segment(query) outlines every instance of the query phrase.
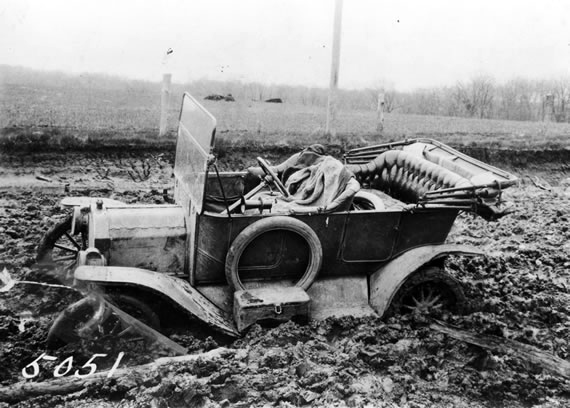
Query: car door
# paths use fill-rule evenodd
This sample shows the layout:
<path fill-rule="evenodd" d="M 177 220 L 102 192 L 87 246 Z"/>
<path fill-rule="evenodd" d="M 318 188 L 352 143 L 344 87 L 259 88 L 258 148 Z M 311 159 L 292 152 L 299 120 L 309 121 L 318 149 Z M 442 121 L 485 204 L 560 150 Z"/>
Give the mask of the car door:
<path fill-rule="evenodd" d="M 355 211 L 348 214 L 342 243 L 341 254 L 341 259 L 345 262 L 380 262 L 385 261 L 391 258 L 399 233 L 399 227 L 401 219 L 401 211 Z"/>

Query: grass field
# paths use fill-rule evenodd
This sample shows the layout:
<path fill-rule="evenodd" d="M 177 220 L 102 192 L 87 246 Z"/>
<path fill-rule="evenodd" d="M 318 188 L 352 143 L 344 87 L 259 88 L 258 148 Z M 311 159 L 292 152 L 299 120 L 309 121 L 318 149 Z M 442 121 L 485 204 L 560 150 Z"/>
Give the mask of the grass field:
<path fill-rule="evenodd" d="M 44 134 L 52 133 L 84 139 L 101 140 L 123 137 L 145 139 L 154 138 L 157 133 L 160 114 L 160 83 L 113 80 L 112 86 L 96 80 L 82 81 L 76 77 L 55 81 L 38 73 L 33 80 L 6 78 L 0 82 L 0 128 L 4 135 L 21 133 Z M 570 123 L 524 122 L 386 113 L 383 134 L 376 133 L 376 113 L 372 111 L 343 111 L 339 112 L 337 131 L 339 141 L 350 145 L 417 137 L 431 137 L 450 144 L 525 148 L 570 147 Z M 195 95 L 218 120 L 218 138 L 229 144 L 254 142 L 262 144 L 303 144 L 309 141 L 325 141 L 324 133 L 326 112 L 324 107 L 256 102 L 252 101 L 216 102 L 203 100 L 204 95 Z M 174 85 L 169 113 L 169 129 L 172 133 L 176 128 L 182 91 L 193 91 L 180 85 Z"/>

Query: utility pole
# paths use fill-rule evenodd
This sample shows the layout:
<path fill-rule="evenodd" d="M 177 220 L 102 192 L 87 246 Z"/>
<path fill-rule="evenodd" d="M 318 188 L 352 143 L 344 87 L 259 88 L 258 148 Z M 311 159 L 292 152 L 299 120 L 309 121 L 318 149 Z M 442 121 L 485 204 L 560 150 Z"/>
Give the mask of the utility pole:
<path fill-rule="evenodd" d="M 325 133 L 328 139 L 329 143 L 336 137 L 336 122 L 337 104 L 336 106 L 339 72 L 340 50 L 342 13 L 343 0 L 336 0 L 335 5 L 335 10 L 333 32 L 332 59 L 331 64 L 331 72 L 327 110 L 327 116 Z"/>

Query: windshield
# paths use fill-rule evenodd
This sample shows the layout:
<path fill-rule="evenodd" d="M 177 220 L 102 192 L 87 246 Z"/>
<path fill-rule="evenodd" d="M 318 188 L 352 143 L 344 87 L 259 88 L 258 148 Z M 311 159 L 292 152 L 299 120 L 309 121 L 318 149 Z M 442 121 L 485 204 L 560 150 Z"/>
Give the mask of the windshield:
<path fill-rule="evenodd" d="M 202 206 L 205 188 L 208 156 L 212 153 L 214 142 L 216 119 L 190 95 L 185 92 L 180 115 L 174 173 L 176 181 L 175 186 L 175 196 L 178 203 L 185 206 L 191 203 L 199 214 L 202 210 Z"/>

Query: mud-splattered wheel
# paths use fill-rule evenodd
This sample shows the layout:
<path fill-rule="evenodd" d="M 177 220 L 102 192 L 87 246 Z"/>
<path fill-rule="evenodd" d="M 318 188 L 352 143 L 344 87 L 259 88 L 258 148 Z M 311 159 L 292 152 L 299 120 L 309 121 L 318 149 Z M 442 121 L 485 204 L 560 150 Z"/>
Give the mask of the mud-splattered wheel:
<path fill-rule="evenodd" d="M 123 337 L 134 334 L 129 324 L 114 313 L 105 301 L 104 298 L 118 308 L 155 330 L 160 330 L 160 320 L 157 314 L 143 301 L 133 296 L 117 293 L 113 293 L 103 296 L 90 295 L 67 307 L 55 320 L 48 333 L 47 344 L 49 348 L 54 349 L 69 343 L 73 343 L 85 338 L 96 337 Z"/>
<path fill-rule="evenodd" d="M 70 215 L 49 230 L 42 239 L 38 247 L 37 255 L 36 259 L 38 263 L 55 266 L 66 274 L 70 272 L 75 264 L 79 251 L 87 249 L 87 238 L 84 232 L 74 235 L 72 231 L 72 216 Z"/>
<path fill-rule="evenodd" d="M 108 300 L 123 311 L 150 327 L 156 330 L 160 330 L 161 325 L 159 316 L 153 310 L 146 302 L 134 296 L 118 293 L 113 293 L 108 295 L 107 296 Z"/>
<path fill-rule="evenodd" d="M 69 343 L 74 343 L 98 330 L 100 323 L 107 319 L 109 313 L 100 297 L 90 295 L 70 305 L 56 317 L 48 333 L 47 340 L 47 346 L 51 349 L 55 349 L 63 346 Z"/>
<path fill-rule="evenodd" d="M 388 315 L 411 313 L 432 314 L 436 315 L 447 312 L 460 313 L 465 305 L 465 296 L 460 283 L 449 275 L 441 267 L 427 267 L 411 276 L 402 286 L 396 294 L 390 306 Z"/>

